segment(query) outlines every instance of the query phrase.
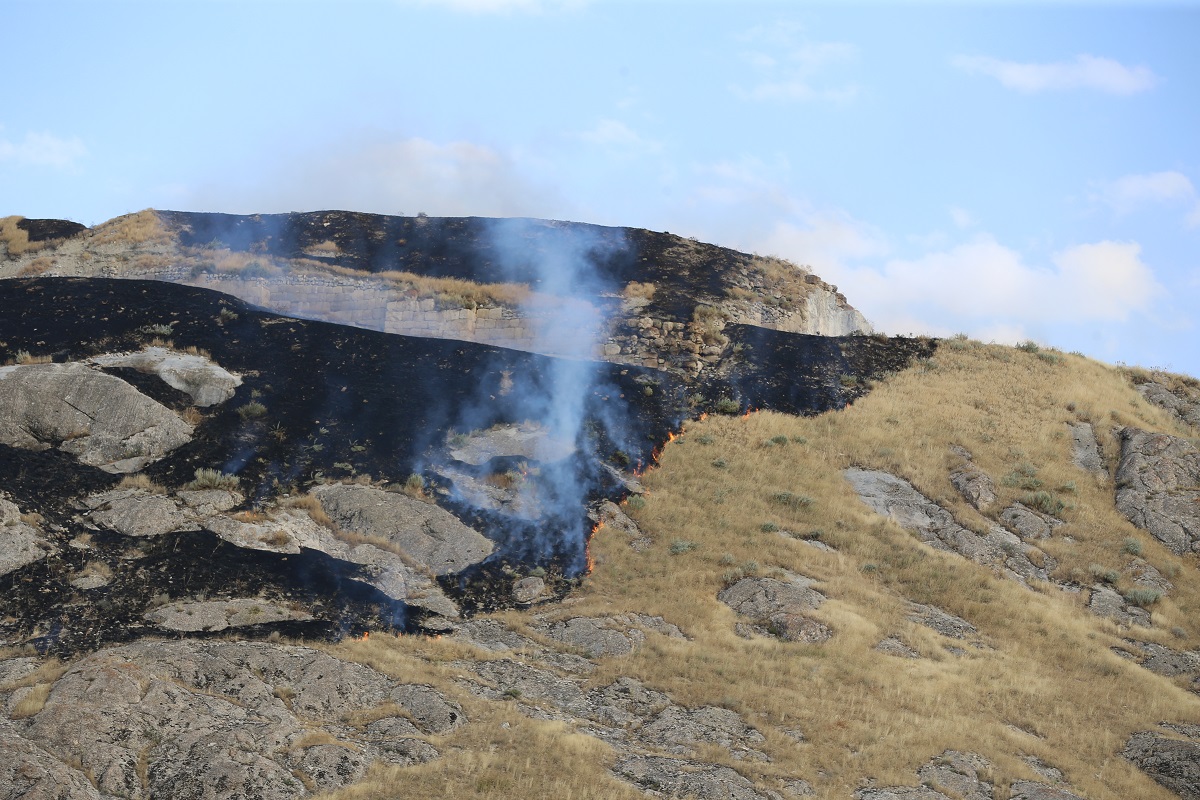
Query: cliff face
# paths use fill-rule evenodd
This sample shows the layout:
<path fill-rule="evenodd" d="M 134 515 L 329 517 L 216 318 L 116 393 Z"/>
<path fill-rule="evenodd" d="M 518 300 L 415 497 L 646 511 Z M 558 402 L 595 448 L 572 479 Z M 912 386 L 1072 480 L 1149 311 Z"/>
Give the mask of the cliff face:
<path fill-rule="evenodd" d="M 650 231 L 531 220 L 386 217 L 338 212 L 244 217 L 176 212 L 143 212 L 61 238 L 33 241 L 18 252 L 0 252 L 0 275 L 93 276 L 155 279 L 215 289 L 278 313 L 400 334 L 478 342 L 551 355 L 582 356 L 564 349 L 563 326 L 591 325 L 586 344 L 587 357 L 699 374 L 724 354 L 723 325 L 733 322 L 804 334 L 839 336 L 870 332 L 870 325 L 836 290 L 802 267 Z M 60 226 L 32 224 L 43 236 L 68 232 Z"/>

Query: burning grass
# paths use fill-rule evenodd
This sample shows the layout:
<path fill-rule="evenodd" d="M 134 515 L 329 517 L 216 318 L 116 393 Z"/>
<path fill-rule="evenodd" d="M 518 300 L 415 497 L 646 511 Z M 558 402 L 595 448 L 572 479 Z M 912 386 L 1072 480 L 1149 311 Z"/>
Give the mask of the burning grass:
<path fill-rule="evenodd" d="M 1112 653 L 1127 633 L 1085 611 L 1080 596 L 1044 583 L 1029 589 L 955 555 L 933 550 L 862 504 L 841 475 L 848 465 L 884 469 L 905 478 L 972 528 L 989 524 L 949 485 L 950 445 L 963 445 L 997 482 L 1000 509 L 1026 492 L 999 480 L 1028 462 L 1048 487 L 1074 486 L 1061 530 L 1040 545 L 1058 561 L 1061 581 L 1081 576 L 1094 562 L 1117 572 L 1132 557 L 1126 541 L 1135 540 L 1144 559 L 1175 579 L 1176 590 L 1152 606 L 1156 628 L 1135 635 L 1179 648 L 1200 639 L 1200 584 L 1194 559 L 1179 559 L 1127 522 L 1114 509 L 1111 484 L 1098 482 L 1071 463 L 1067 421 L 1092 419 L 1110 466 L 1118 454 L 1110 430 L 1125 423 L 1181 434 L 1176 422 L 1142 400 L 1121 372 L 1073 355 L 1051 362 L 1019 350 L 967 342 L 889 379 L 849 409 L 812 418 L 759 413 L 692 422 L 643 477 L 647 495 L 627 508 L 654 544 L 640 553 L 627 546 L 627 537 L 600 527 L 590 545 L 596 568 L 572 599 L 571 615 L 647 612 L 682 626 L 690 641 L 650 635 L 642 649 L 627 658 L 602 660 L 590 686 L 628 675 L 689 705 L 717 704 L 737 711 L 764 733 L 771 764 L 738 763 L 719 751 L 707 754 L 768 786 L 785 777 L 806 777 L 823 797 L 848 797 L 866 776 L 882 785 L 915 783 L 914 768 L 948 748 L 978 751 L 996 763 L 1001 782 L 1037 778 L 1020 756 L 1037 756 L 1061 769 L 1074 788 L 1091 799 L 1172 797 L 1116 754 L 1133 731 L 1200 716 L 1200 698 Z M 382 768 L 338 797 L 382 797 L 387 782 L 433 796 L 639 796 L 604 772 L 615 756 L 604 745 L 458 694 L 474 721 L 454 737 L 452 756 L 403 774 Z M 733 612 L 715 600 L 731 570 L 772 577 L 786 570 L 808 575 L 829 599 L 812 614 L 834 630 L 833 640 L 821 646 L 736 637 Z M 351 652 L 374 663 L 415 658 L 429 665 L 480 655 L 452 640 L 374 637 Z M 956 657 L 946 646 L 963 646 L 907 619 L 907 601 L 933 604 L 974 623 L 986 644 Z M 872 649 L 882 638 L 897 635 L 924 657 L 901 660 Z M 781 731 L 800 728 L 807 740 L 799 746 Z M 521 628 L 526 618 L 509 611 L 505 623 Z M 837 549 L 818 550 L 803 541 L 814 538 Z"/>

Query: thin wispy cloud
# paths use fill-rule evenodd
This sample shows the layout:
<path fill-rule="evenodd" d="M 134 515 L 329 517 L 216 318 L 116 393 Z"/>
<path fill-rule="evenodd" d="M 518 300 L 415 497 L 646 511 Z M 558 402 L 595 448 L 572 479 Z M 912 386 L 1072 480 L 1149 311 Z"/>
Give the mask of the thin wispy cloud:
<path fill-rule="evenodd" d="M 625 123 L 611 118 L 601 119 L 592 129 L 579 133 L 579 138 L 586 143 L 600 147 L 614 155 L 629 156 L 651 154 L 662 151 L 662 144 L 652 139 L 642 136 Z"/>
<path fill-rule="evenodd" d="M 858 54 L 857 46 L 843 42 L 823 42 L 807 40 L 800 26 L 783 24 L 765 28 L 755 28 L 738 37 L 746 48 L 741 55 L 756 75 L 749 85 L 736 84 L 732 88 L 735 94 L 745 99 L 760 101 L 795 101 L 828 100 L 847 103 L 858 94 L 858 87 L 852 83 L 832 84 L 825 74 L 835 67 L 855 61 Z"/>
<path fill-rule="evenodd" d="M 0 163 L 8 162 L 24 166 L 50 167 L 57 169 L 68 169 L 87 155 L 87 150 L 81 139 L 77 137 L 63 138 L 47 132 L 27 132 L 20 140 L 14 141 L 0 136 Z M 4 130 L 0 126 L 0 134 Z"/>
<path fill-rule="evenodd" d="M 473 14 L 539 13 L 563 10 L 573 10 L 581 8 L 589 4 L 590 0 L 396 0 L 401 5 L 416 6 L 441 7 L 452 11 Z"/>
<path fill-rule="evenodd" d="M 1071 61 L 1043 63 L 1027 63 L 1008 61 L 986 56 L 956 56 L 951 62 L 953 66 L 970 73 L 982 74 L 997 79 L 1004 87 L 1027 93 L 1081 89 L 1088 89 L 1118 95 L 1130 95 L 1152 89 L 1160 80 L 1147 66 L 1128 66 L 1109 58 L 1080 54 Z"/>
<path fill-rule="evenodd" d="M 1092 196 L 1093 201 L 1103 204 L 1122 217 L 1153 206 L 1185 206 L 1188 210 L 1185 222 L 1190 227 L 1200 226 L 1200 196 L 1189 178 L 1178 171 L 1162 171 L 1162 172 L 1126 175 L 1112 182 L 1098 184 Z"/>

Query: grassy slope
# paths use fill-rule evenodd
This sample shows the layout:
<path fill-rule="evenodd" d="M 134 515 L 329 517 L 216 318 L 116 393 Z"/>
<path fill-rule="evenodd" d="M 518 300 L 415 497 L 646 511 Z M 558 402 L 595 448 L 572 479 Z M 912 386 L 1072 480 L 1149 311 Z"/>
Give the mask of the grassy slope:
<path fill-rule="evenodd" d="M 1062 770 L 1068 782 L 1089 799 L 1172 797 L 1117 755 L 1129 734 L 1166 720 L 1200 722 L 1200 697 L 1111 653 L 1123 632 L 1082 610 L 1080 596 L 1043 585 L 1031 591 L 951 554 L 936 552 L 862 505 L 839 473 L 849 464 L 882 468 L 903 476 L 971 527 L 986 523 L 949 485 L 950 445 L 963 445 L 997 482 L 1002 507 L 1025 492 L 1000 485 L 1002 477 L 1024 462 L 1036 466 L 1040 478 L 1069 502 L 1064 525 L 1043 548 L 1059 561 L 1058 579 L 1090 582 L 1092 564 L 1117 570 L 1133 557 L 1124 551 L 1127 537 L 1142 544 L 1144 558 L 1174 580 L 1176 590 L 1154 608 L 1155 629 L 1135 631 L 1140 638 L 1193 649 L 1200 635 L 1200 583 L 1196 561 L 1172 555 L 1114 511 L 1113 490 L 1072 465 L 1066 423 L 1083 417 L 1094 423 L 1110 463 L 1117 455 L 1108 431 L 1122 423 L 1186 435 L 1166 414 L 1144 402 L 1119 371 L 1076 356 L 1057 356 L 951 340 L 929 361 L 889 379 L 850 409 L 809 419 L 769 413 L 691 423 L 646 477 L 645 507 L 632 512 L 656 544 L 641 554 L 602 529 L 593 543 L 597 569 L 557 616 L 637 611 L 665 616 L 694 638 L 685 643 L 653 635 L 639 653 L 603 662 L 592 684 L 629 674 L 687 704 L 724 704 L 764 731 L 773 764 L 734 764 L 769 787 L 782 777 L 806 777 L 823 797 L 847 797 L 865 775 L 884 785 L 916 783 L 915 768 L 946 748 L 975 750 L 995 761 L 999 783 L 1035 776 L 1017 756 L 1036 755 Z M 613 755 L 604 745 L 553 724 L 524 719 L 510 707 L 475 700 L 452 683 L 459 671 L 446 661 L 486 656 L 452 640 L 391 639 L 341 645 L 337 651 L 399 675 L 440 683 L 463 701 L 474 723 L 442 743 L 449 755 L 434 764 L 402 771 L 385 769 L 340 796 L 641 797 L 604 773 Z M 816 646 L 737 638 L 733 613 L 714 599 L 732 569 L 767 575 L 780 567 L 814 577 L 830 600 L 814 613 L 837 631 L 831 642 Z M 957 658 L 943 648 L 949 641 L 905 619 L 905 599 L 935 604 L 976 624 L 989 646 Z M 881 638 L 897 633 L 924 655 L 919 661 L 890 657 L 871 649 Z M 837 552 L 826 553 L 761 527 L 768 522 L 801 533 L 819 530 Z M 815 498 L 810 506 L 795 511 L 771 499 L 783 490 Z M 778 731 L 798 726 L 809 741 L 798 745 Z M 675 540 L 695 542 L 695 549 L 672 555 Z M 507 623 L 519 628 L 523 615 L 510 611 Z"/>

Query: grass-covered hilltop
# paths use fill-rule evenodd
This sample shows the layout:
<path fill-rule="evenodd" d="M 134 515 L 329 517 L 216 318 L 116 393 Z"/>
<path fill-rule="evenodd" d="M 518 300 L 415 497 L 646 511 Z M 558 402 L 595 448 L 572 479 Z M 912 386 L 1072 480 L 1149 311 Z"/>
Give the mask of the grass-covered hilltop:
<path fill-rule="evenodd" d="M 245 217 L 146 211 L 90 229 L 56 220 L 0 220 L 0 668 L 0 797 L 109 798 L 484 797 L 933 800 L 1200 799 L 1200 382 L 1184 376 L 1113 366 L 1048 348 L 877 336 L 842 294 L 803 267 L 648 231 L 538 221 L 383 217 L 335 212 Z"/>

